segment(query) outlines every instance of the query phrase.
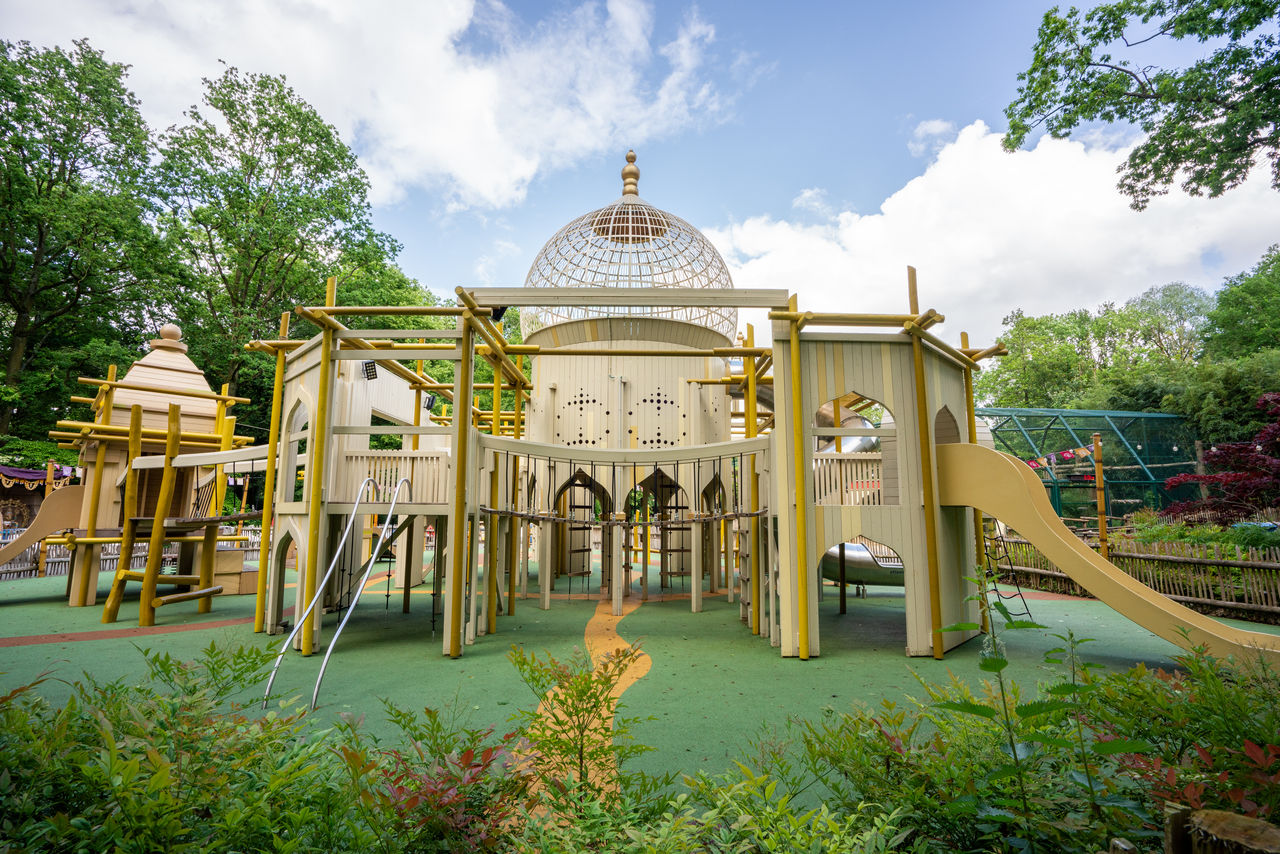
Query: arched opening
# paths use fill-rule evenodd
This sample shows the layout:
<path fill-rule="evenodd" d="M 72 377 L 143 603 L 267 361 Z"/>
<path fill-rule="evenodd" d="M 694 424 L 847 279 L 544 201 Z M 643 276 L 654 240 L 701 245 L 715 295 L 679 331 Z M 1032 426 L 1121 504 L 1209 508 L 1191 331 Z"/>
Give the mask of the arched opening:
<path fill-rule="evenodd" d="M 820 631 L 824 649 L 830 645 L 850 649 L 888 647 L 902 649 L 907 645 L 905 566 L 898 552 L 889 545 L 857 534 L 845 542 L 832 543 L 820 557 L 819 569 L 823 593 L 819 606 Z"/>
<path fill-rule="evenodd" d="M 850 391 L 823 404 L 813 415 L 814 449 L 814 500 L 818 505 L 866 506 L 899 504 L 897 477 L 898 468 L 896 431 L 892 414 L 885 405 L 856 391 Z"/>
<path fill-rule="evenodd" d="M 708 580 L 708 592 L 715 592 L 727 582 L 729 571 L 729 561 L 726 552 L 727 539 L 724 520 L 715 518 L 724 515 L 728 505 L 727 494 L 718 472 L 703 488 L 700 499 L 701 512 L 713 517 L 712 521 L 703 525 L 700 548 L 702 549 L 702 565 Z"/>
<path fill-rule="evenodd" d="M 962 439 L 957 420 L 949 408 L 945 405 L 936 413 L 934 425 L 934 436 L 935 444 L 961 443 Z"/>
<path fill-rule="evenodd" d="M 280 492 L 285 501 L 305 501 L 306 495 L 304 484 L 307 461 L 306 457 L 309 432 L 309 412 L 303 400 L 297 400 L 286 421 L 285 442 L 285 453 L 280 472 L 282 481 Z"/>
<path fill-rule="evenodd" d="M 660 590 L 673 587 L 673 579 L 687 577 L 691 569 L 691 527 L 686 518 L 690 506 L 685 492 L 680 486 L 661 466 L 656 468 L 637 485 L 651 496 L 651 518 L 655 523 L 656 530 L 650 530 L 650 549 L 654 546 L 655 532 L 657 543 Z"/>
<path fill-rule="evenodd" d="M 556 524 L 552 530 L 551 559 L 553 577 L 569 577 L 569 595 L 574 592 L 574 579 L 581 579 L 583 592 L 589 592 L 593 586 L 599 589 L 606 583 L 607 560 L 605 556 L 610 554 L 613 528 L 606 528 L 599 523 L 614 512 L 613 500 L 606 488 L 583 469 L 579 469 L 556 490 L 553 502 L 559 516 L 565 520 Z M 593 580 L 591 575 L 598 566 L 600 570 L 599 578 Z"/>

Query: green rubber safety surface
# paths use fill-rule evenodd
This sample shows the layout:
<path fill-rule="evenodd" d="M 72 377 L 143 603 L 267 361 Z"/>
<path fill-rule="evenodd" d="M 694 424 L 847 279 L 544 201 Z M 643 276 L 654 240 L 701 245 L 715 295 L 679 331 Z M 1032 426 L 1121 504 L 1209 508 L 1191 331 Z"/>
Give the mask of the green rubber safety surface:
<path fill-rule="evenodd" d="M 721 594 L 704 596 L 703 613 L 694 614 L 679 587 L 662 595 L 653 569 L 649 600 L 617 627 L 624 640 L 639 641 L 653 662 L 649 673 L 623 695 L 623 715 L 648 717 L 633 730 L 638 740 L 657 749 L 636 761 L 635 768 L 658 772 L 720 771 L 730 766 L 766 728 L 780 729 L 789 717 L 814 718 L 824 709 L 925 696 L 917 678 L 944 683 L 952 673 L 976 686 L 985 675 L 978 669 L 979 638 L 951 651 L 943 661 L 905 658 L 905 607 L 902 589 L 870 587 L 866 598 L 848 597 L 847 614 L 839 615 L 836 591 L 828 586 L 819 607 L 821 655 L 806 661 L 783 659 L 767 639 L 753 636 L 740 619 L 740 607 Z M 363 716 L 366 731 L 389 739 L 397 734 L 385 719 L 381 697 L 409 710 L 436 707 L 460 723 L 507 732 L 513 712 L 537 702 L 506 657 L 513 642 L 563 658 L 584 646 L 584 631 L 600 600 L 576 584 L 572 601 L 562 578 L 548 611 L 540 610 L 534 582 L 512 616 L 499 616 L 497 635 L 480 637 L 455 661 L 442 655 L 442 617 L 432 627 L 430 582 L 411 593 L 411 614 L 401 614 L 401 592 L 373 584 L 361 599 L 326 672 L 315 722 L 325 727 L 344 715 Z M 252 633 L 254 596 L 216 596 L 211 614 L 197 615 L 195 601 L 159 608 L 156 629 L 137 629 L 137 585 L 131 585 L 117 623 L 106 627 L 99 622 L 111 575 L 100 576 L 97 607 L 67 608 L 64 577 L 0 582 L 0 694 L 52 670 L 56 676 L 37 689 L 52 702 L 62 703 L 71 691 L 66 684 L 87 670 L 100 680 L 142 680 L 146 669 L 138 648 L 162 649 L 179 658 L 192 658 L 211 642 L 277 650 L 284 638 Z M 1096 601 L 1028 595 L 1032 617 L 1049 628 L 1004 633 L 1012 677 L 1027 685 L 1051 678 L 1042 656 L 1061 642 L 1049 634 L 1073 629 L 1077 636 L 1096 639 L 1082 648 L 1087 659 L 1116 669 L 1139 663 L 1170 668 L 1179 650 Z M 323 654 L 304 657 L 292 651 L 284 658 L 274 694 L 308 702 Z M 326 644 L 341 617 L 326 615 L 323 639 Z M 1247 624 L 1250 629 L 1280 633 L 1280 628 Z"/>

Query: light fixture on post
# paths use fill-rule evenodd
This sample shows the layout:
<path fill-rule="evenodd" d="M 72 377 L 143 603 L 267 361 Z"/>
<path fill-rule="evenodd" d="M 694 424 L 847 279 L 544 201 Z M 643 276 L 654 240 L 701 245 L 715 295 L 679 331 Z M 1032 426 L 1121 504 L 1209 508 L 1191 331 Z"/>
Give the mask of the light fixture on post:
<path fill-rule="evenodd" d="M 436 401 L 436 395 L 428 393 L 423 396 L 422 401 L 423 408 L 429 411 L 432 410 Z"/>
<path fill-rule="evenodd" d="M 363 373 L 365 380 L 373 380 L 377 379 L 377 370 L 376 361 L 368 360 L 362 362 Z"/>

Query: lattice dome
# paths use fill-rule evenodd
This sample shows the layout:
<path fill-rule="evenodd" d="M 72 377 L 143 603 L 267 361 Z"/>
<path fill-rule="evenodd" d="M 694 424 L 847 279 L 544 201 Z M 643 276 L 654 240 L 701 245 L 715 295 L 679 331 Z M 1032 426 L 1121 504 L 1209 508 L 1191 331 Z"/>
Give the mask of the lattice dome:
<path fill-rule="evenodd" d="M 623 168 L 624 195 L 611 205 L 576 218 L 557 232 L 537 255 L 526 278 L 526 287 L 661 287 L 695 289 L 731 289 L 733 285 L 725 263 L 713 245 L 691 224 L 640 199 L 636 190 L 639 171 L 634 164 L 635 152 L 628 152 L 628 166 Z M 526 337 L 536 330 L 559 323 L 601 317 L 629 317 L 667 319 L 708 327 L 732 341 L 737 329 L 737 311 L 735 307 L 710 305 L 673 307 L 595 307 L 549 306 L 528 308 L 521 313 L 522 331 Z"/>

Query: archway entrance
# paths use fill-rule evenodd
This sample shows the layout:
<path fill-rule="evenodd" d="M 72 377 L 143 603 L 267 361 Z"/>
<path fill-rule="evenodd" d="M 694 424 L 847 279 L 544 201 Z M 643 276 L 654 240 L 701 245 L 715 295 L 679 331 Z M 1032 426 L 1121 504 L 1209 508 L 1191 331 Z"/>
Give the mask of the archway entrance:
<path fill-rule="evenodd" d="M 554 525 L 550 552 L 553 578 L 547 580 L 553 584 L 555 578 L 567 577 L 569 581 L 568 593 L 572 596 L 575 589 L 575 578 L 579 580 L 579 590 L 584 593 L 602 592 L 607 584 L 613 532 L 613 526 L 602 526 L 601 521 L 610 517 L 614 511 L 613 500 L 606 488 L 580 467 L 556 492 L 553 503 L 563 521 Z M 598 567 L 599 575 L 593 578 L 593 573 Z"/>

